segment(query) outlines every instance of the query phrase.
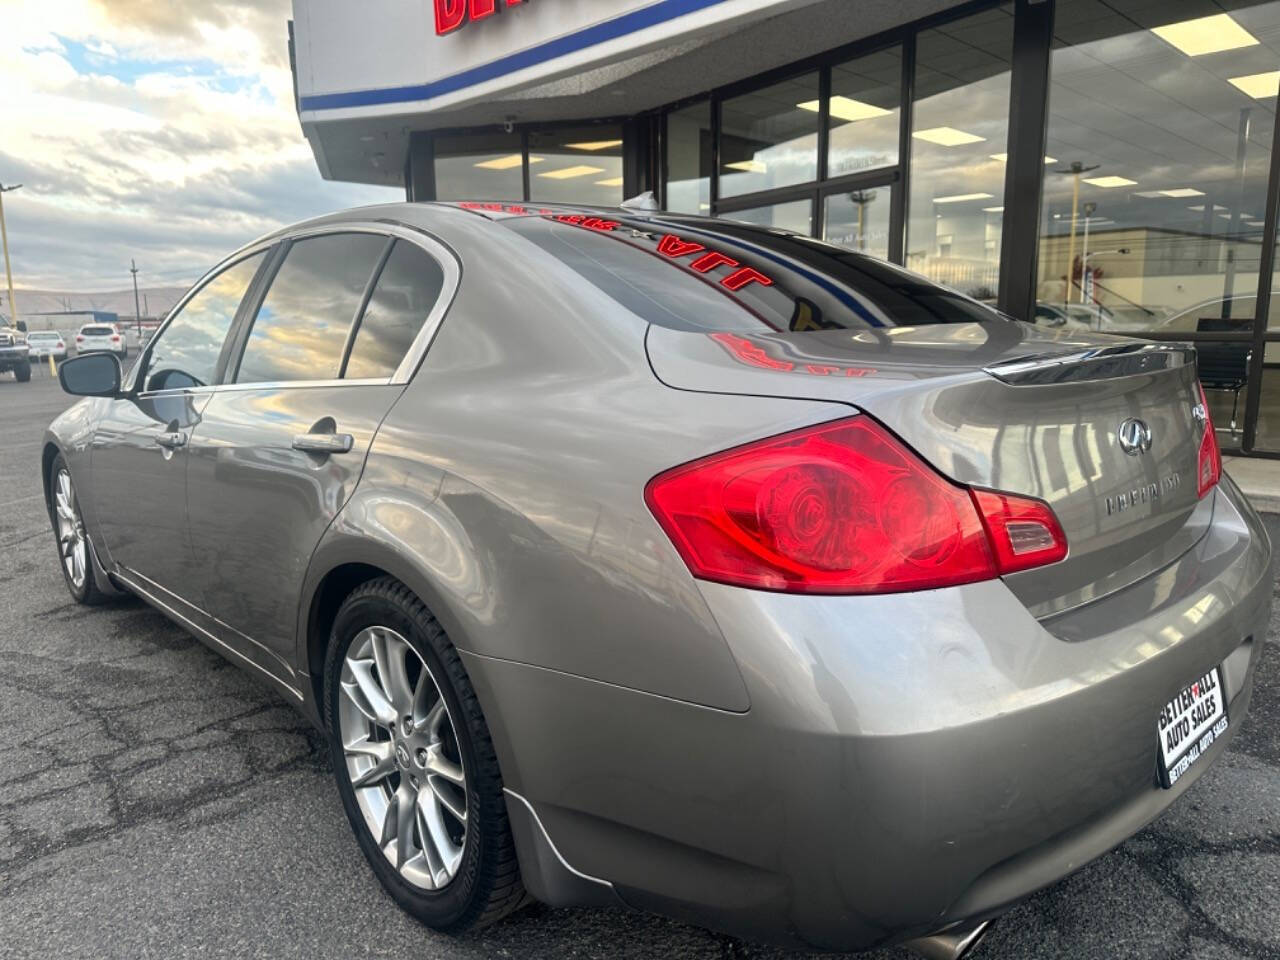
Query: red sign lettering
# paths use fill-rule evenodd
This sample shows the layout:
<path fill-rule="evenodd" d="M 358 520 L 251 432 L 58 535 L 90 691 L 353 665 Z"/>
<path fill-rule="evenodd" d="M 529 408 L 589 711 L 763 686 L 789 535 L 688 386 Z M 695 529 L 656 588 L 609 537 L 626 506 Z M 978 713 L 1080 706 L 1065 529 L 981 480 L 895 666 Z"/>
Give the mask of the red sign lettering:
<path fill-rule="evenodd" d="M 444 35 L 457 29 L 468 22 L 468 12 L 470 21 L 477 21 L 485 19 L 497 13 L 501 6 L 513 7 L 522 4 L 526 0 L 434 0 L 436 31 L 437 35 Z"/>

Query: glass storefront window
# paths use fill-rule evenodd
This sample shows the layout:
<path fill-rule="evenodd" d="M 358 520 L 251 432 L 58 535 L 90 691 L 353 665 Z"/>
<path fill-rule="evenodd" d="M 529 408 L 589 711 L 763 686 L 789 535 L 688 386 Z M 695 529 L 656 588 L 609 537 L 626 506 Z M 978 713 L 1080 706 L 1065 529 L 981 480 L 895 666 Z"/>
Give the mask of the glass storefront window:
<path fill-rule="evenodd" d="M 1046 165 L 1039 251 L 1038 303 L 1077 311 L 1082 325 L 1106 331 L 1178 333 L 1248 332 L 1252 329 L 1269 169 L 1280 49 L 1274 41 L 1280 2 L 1239 7 L 1224 15 L 1220 4 L 1200 0 L 1151 9 L 1141 26 L 1088 0 L 1058 0 L 1052 57 L 1047 152 L 1054 160 Z M 1222 345 L 1211 350 L 1227 401 L 1225 428 L 1236 391 L 1227 367 L 1242 367 L 1249 344 Z"/>
<path fill-rule="evenodd" d="M 668 211 L 705 215 L 710 209 L 710 179 L 714 161 L 710 102 L 705 101 L 667 114 L 666 121 L 666 183 L 665 206 Z"/>
<path fill-rule="evenodd" d="M 520 134 L 495 133 L 459 136 L 441 136 L 434 139 L 434 168 L 437 198 L 444 200 L 523 200 L 522 148 Z"/>
<path fill-rule="evenodd" d="M 884 259 L 888 259 L 890 227 L 891 187 L 881 186 L 832 194 L 824 198 L 823 240 Z"/>
<path fill-rule="evenodd" d="M 1014 6 L 1006 4 L 918 34 L 917 43 L 906 264 L 909 268 L 980 299 L 993 299 L 998 283 L 1007 143 Z"/>
<path fill-rule="evenodd" d="M 721 105 L 721 127 L 719 197 L 724 198 L 815 180 L 817 176 L 818 105 L 819 91 L 818 74 L 813 73 L 724 101 Z"/>
<path fill-rule="evenodd" d="M 800 200 L 766 205 L 724 213 L 721 217 L 759 225 L 783 229 L 807 235 L 812 235 L 812 203 L 809 199 Z"/>
<path fill-rule="evenodd" d="M 537 202 L 571 202 L 617 206 L 623 199 L 622 149 L 623 145 L 621 128 L 616 126 L 589 126 L 577 128 L 533 132 L 529 133 L 530 200 Z"/>
<path fill-rule="evenodd" d="M 901 89 L 902 54 L 900 47 L 893 47 L 832 67 L 829 117 L 828 176 L 835 177 L 896 164 L 898 159 Z"/>

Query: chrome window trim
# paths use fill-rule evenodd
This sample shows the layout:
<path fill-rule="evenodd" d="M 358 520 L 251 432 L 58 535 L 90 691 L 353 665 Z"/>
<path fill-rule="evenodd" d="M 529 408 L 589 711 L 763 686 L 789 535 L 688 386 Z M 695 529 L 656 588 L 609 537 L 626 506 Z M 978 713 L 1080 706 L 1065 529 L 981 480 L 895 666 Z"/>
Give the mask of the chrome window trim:
<path fill-rule="evenodd" d="M 277 244 L 331 234 L 350 233 L 367 233 L 405 240 L 414 244 L 436 260 L 442 269 L 443 282 L 440 294 L 397 369 L 387 378 L 339 379 L 218 384 L 138 393 L 140 399 L 172 395 L 210 393 L 226 390 L 274 389 L 408 384 L 434 339 L 456 295 L 461 276 L 461 264 L 451 249 L 425 230 L 394 221 L 361 221 L 334 221 L 272 235 L 242 247 L 205 273 L 170 312 L 131 368 L 128 377 L 130 389 L 144 357 L 149 357 L 153 343 L 158 343 L 170 324 L 192 298 L 216 275 L 249 257 L 268 250 Z M 344 350 L 344 361 L 354 340 L 348 334 L 348 343 Z M 361 318 L 361 310 L 351 321 L 351 330 Z"/>

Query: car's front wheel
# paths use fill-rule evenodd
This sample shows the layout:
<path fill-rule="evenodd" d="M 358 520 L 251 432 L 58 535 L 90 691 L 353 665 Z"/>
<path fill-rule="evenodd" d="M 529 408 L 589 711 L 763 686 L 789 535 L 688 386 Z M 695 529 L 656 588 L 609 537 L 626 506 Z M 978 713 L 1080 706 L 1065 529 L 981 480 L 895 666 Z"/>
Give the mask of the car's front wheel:
<path fill-rule="evenodd" d="M 31 366 L 29 361 L 24 361 L 15 366 L 15 376 L 18 382 L 29 382 L 31 378 Z"/>
<path fill-rule="evenodd" d="M 397 581 L 384 577 L 361 586 L 344 601 L 334 622 L 325 671 L 326 716 L 333 765 L 344 807 L 361 847 L 381 883 L 403 909 L 434 929 L 454 933 L 485 926 L 524 904 L 525 897 L 508 822 L 500 773 L 488 729 L 459 655 L 440 626 L 416 597 Z"/>
<path fill-rule="evenodd" d="M 68 467 L 62 454 L 58 454 L 51 465 L 49 479 L 49 510 L 55 534 L 60 564 L 68 590 L 77 602 L 87 605 L 95 605 L 105 602 L 109 597 L 97 588 L 92 571 L 92 547 L 84 525 L 77 493 Z"/>

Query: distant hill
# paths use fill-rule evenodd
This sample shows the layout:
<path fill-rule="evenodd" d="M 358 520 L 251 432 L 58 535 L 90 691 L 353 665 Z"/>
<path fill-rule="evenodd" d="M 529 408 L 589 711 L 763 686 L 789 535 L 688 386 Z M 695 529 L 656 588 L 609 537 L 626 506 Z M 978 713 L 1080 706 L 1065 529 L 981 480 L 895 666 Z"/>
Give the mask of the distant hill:
<path fill-rule="evenodd" d="M 133 289 L 129 287 L 121 290 L 98 292 L 74 292 L 15 288 L 15 295 L 19 315 L 90 311 L 104 311 L 117 313 L 121 320 L 132 319 L 135 314 Z M 162 317 L 175 305 L 189 287 L 183 286 L 139 287 L 139 303 L 143 305 L 143 317 Z M 0 313 L 8 315 L 7 294 L 0 283 Z"/>

